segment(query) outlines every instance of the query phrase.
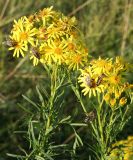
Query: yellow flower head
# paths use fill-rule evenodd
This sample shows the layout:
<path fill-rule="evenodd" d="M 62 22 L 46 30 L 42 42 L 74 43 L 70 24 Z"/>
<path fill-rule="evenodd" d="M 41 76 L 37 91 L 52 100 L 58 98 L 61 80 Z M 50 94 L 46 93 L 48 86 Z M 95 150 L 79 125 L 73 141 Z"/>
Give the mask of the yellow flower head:
<path fill-rule="evenodd" d="M 129 136 L 126 140 L 123 140 L 119 141 L 112 145 L 113 149 L 114 148 L 111 152 L 109 157 L 110 159 L 111 160 L 111 159 L 116 160 L 120 159 L 127 160 L 132 160 L 133 158 L 133 136 Z"/>
<path fill-rule="evenodd" d="M 114 65 L 115 69 L 119 71 L 117 72 L 122 72 L 128 70 L 130 66 L 130 64 L 126 62 L 123 58 L 124 57 L 117 56 L 119 57 L 116 57 Z"/>
<path fill-rule="evenodd" d="M 54 12 L 52 9 L 53 9 L 53 6 L 52 6 L 48 8 L 44 8 L 44 9 L 39 11 L 38 16 L 40 18 L 52 17 Z"/>
<path fill-rule="evenodd" d="M 114 62 L 113 59 L 101 59 L 99 56 L 99 59 L 95 59 L 91 61 L 91 62 L 86 69 L 81 69 L 81 74 L 79 78 L 79 83 L 81 83 L 81 87 L 85 87 L 84 88 L 82 91 L 84 94 L 85 95 L 89 93 L 89 96 L 94 95 L 96 95 L 96 92 L 103 94 L 104 98 L 105 101 L 112 106 L 118 105 L 122 105 L 126 104 L 126 99 L 124 98 L 120 99 L 121 97 L 121 95 L 126 94 L 126 97 L 130 95 L 128 95 L 129 93 L 132 94 L 128 91 L 130 90 L 132 85 L 127 82 L 126 81 L 125 74 L 123 73 L 128 71 L 124 69 L 123 68 L 127 65 L 125 64 L 123 65 L 118 56 Z M 120 103 L 117 102 L 120 101 Z"/>
<path fill-rule="evenodd" d="M 13 28 L 12 28 L 11 32 L 12 34 L 18 30 L 21 30 L 22 26 L 23 27 L 25 19 L 25 17 L 21 17 L 21 18 L 17 20 L 19 21 L 14 20 Z"/>
<path fill-rule="evenodd" d="M 122 97 L 119 102 L 119 104 L 123 106 L 124 105 L 128 102 L 127 101 L 126 97 Z"/>
<path fill-rule="evenodd" d="M 77 25 L 77 21 L 75 17 L 69 18 L 71 17 L 62 16 L 62 19 L 59 19 L 56 24 L 59 28 L 60 31 L 66 31 L 64 32 L 69 33 L 73 31 L 73 27 Z"/>
<path fill-rule="evenodd" d="M 53 9 L 53 6 L 52 6 L 48 8 L 44 8 L 44 9 L 39 11 L 39 12 L 36 16 L 37 20 L 42 20 L 43 24 L 43 26 L 46 26 L 48 20 L 49 21 L 51 17 L 52 19 L 55 15 L 55 12 L 51 9 Z"/>
<path fill-rule="evenodd" d="M 105 74 L 110 72 L 112 65 L 112 59 L 107 59 L 109 58 L 105 59 L 101 59 L 101 57 L 98 58 L 100 59 L 92 60 L 91 63 L 92 67 L 94 71 L 94 72 L 99 74 L 100 72 L 100 74 L 104 73 Z"/>
<path fill-rule="evenodd" d="M 14 50 L 13 57 L 15 57 L 16 55 L 17 59 L 20 55 L 23 57 L 25 56 L 25 52 L 28 50 L 28 46 L 24 43 L 21 42 L 19 38 L 19 37 L 16 36 L 18 35 L 14 35 L 13 39 L 12 36 L 9 40 L 11 44 L 9 48 L 9 50 Z"/>
<path fill-rule="evenodd" d="M 111 99 L 110 102 L 110 104 L 112 107 L 115 106 L 116 102 L 116 99 Z"/>
<path fill-rule="evenodd" d="M 27 52 L 27 54 L 30 53 L 30 59 L 33 60 L 33 64 L 34 66 L 38 64 L 40 62 L 49 65 L 56 63 L 58 65 L 62 65 L 62 64 L 66 66 L 70 69 L 78 70 L 81 66 L 84 66 L 84 64 L 87 60 L 88 53 L 85 50 L 85 46 L 81 41 L 81 37 L 79 33 L 79 30 L 75 27 L 77 26 L 77 22 L 75 18 L 73 16 L 72 18 L 65 16 L 61 13 L 53 10 L 53 7 L 48 7 L 50 8 L 45 8 L 34 14 L 30 15 L 27 18 L 26 16 L 22 17 L 16 21 L 15 19 L 14 21 L 13 28 L 12 28 L 10 37 L 15 43 L 15 45 L 9 47 L 10 50 L 14 50 L 14 54 L 12 55 L 19 57 L 20 55 L 24 56 L 26 51 L 31 50 L 29 49 L 36 46 L 36 50 L 38 50 L 41 57 L 39 58 L 34 54 L 31 55 L 31 51 Z M 38 41 L 38 45 L 34 44 Z"/>
<path fill-rule="evenodd" d="M 51 64 L 54 63 L 58 63 L 60 65 L 63 63 L 65 63 L 66 55 L 66 46 L 67 48 L 65 41 L 61 41 L 59 40 L 55 41 L 51 40 L 52 41 L 48 40 L 47 43 L 42 44 L 40 48 L 41 51 L 45 53 L 43 54 L 42 58 L 46 61 L 47 61 Z"/>
<path fill-rule="evenodd" d="M 115 93 L 115 98 L 118 99 L 120 97 L 123 90 L 115 90 L 115 91 L 114 95 Z"/>
<path fill-rule="evenodd" d="M 26 23 L 27 19 L 26 17 L 22 23 L 20 23 L 20 25 L 16 31 L 13 31 L 13 33 L 12 37 L 17 36 L 22 43 L 31 43 L 29 44 L 34 45 L 34 38 L 36 34 L 36 30 L 37 32 L 36 28 L 31 28 L 33 27 L 29 24 L 31 23 Z M 18 20 L 18 24 L 19 26 L 19 22 Z"/>
<path fill-rule="evenodd" d="M 97 83 L 98 79 L 98 75 L 93 73 L 92 70 L 92 68 L 90 67 L 87 68 L 83 70 L 84 69 L 79 70 L 81 71 L 81 74 L 78 79 L 78 82 L 82 84 L 80 86 L 84 88 L 82 91 L 84 94 L 84 95 L 89 94 L 89 97 L 93 96 L 92 95 L 96 96 L 97 92 L 98 93 L 104 92 L 104 85 L 102 83 L 98 84 Z"/>
<path fill-rule="evenodd" d="M 110 94 L 106 93 L 104 97 L 104 100 L 108 103 L 110 99 Z"/>
<path fill-rule="evenodd" d="M 69 53 L 68 53 L 66 61 L 67 64 L 69 69 L 77 70 L 82 67 L 84 66 L 87 61 L 87 53 L 83 51 L 78 52 L 80 51 L 78 50 L 73 51 L 75 52 L 71 52 L 70 56 Z"/>

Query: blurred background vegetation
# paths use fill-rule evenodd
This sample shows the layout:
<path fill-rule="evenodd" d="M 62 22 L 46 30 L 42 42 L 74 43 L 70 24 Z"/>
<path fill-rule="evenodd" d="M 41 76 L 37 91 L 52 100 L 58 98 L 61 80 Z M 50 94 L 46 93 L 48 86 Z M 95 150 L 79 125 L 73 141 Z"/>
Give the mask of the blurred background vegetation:
<path fill-rule="evenodd" d="M 0 160 L 5 160 L 12 159 L 7 156 L 7 153 L 20 153 L 19 148 L 23 147 L 28 145 L 25 138 L 22 135 L 15 132 L 23 129 L 26 130 L 26 127 L 22 124 L 26 116 L 25 112 L 19 107 L 19 104 L 24 105 L 22 106 L 30 107 L 30 104 L 24 100 L 22 96 L 23 94 L 27 96 L 36 102 L 38 101 L 38 97 L 36 95 L 35 86 L 39 84 L 46 86 L 47 78 L 42 66 L 33 67 L 32 62 L 28 62 L 26 58 L 22 59 L 13 59 L 12 54 L 2 43 L 10 32 L 13 20 L 18 18 L 24 15 L 28 15 L 37 11 L 45 7 L 54 6 L 54 9 L 62 12 L 66 15 L 75 16 L 79 22 L 79 26 L 83 34 L 84 40 L 88 48 L 90 55 L 94 57 L 113 57 L 118 55 L 122 55 L 127 60 L 132 63 L 133 59 L 133 0 L 62 0 L 0 0 Z M 77 116 L 80 112 L 77 102 L 73 101 L 73 94 L 70 90 L 65 96 L 66 100 L 64 114 L 67 115 L 71 114 L 75 122 L 81 121 L 81 116 Z M 133 119 L 131 119 L 125 128 L 123 132 L 119 135 L 118 139 L 122 139 L 127 137 L 127 135 L 133 134 Z M 70 131 L 64 128 L 62 134 L 56 135 L 56 139 L 59 139 L 59 144 L 65 141 L 69 135 Z M 85 143 L 84 148 L 78 152 L 79 156 L 79 159 L 85 159 L 87 152 L 88 144 Z M 83 139 L 87 141 L 84 137 L 84 130 L 80 134 Z M 133 77 L 129 75 L 129 81 L 133 83 Z"/>

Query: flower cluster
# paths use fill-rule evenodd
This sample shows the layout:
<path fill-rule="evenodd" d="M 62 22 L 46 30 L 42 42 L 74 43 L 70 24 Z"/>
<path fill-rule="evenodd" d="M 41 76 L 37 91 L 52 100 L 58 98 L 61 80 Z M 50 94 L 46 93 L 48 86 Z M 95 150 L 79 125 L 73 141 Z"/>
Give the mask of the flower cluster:
<path fill-rule="evenodd" d="M 124 61 L 121 57 L 116 57 L 116 59 L 115 60 L 111 59 L 101 59 L 101 57 L 98 58 L 100 59 L 95 59 L 91 61 L 89 66 L 83 69 L 80 69 L 81 73 L 81 74 L 78 79 L 78 81 L 84 89 L 82 91 L 84 95 L 90 94 L 89 95 L 90 98 L 92 95 L 96 96 L 98 92 L 99 93 L 103 93 L 104 97 L 104 100 L 112 106 L 114 106 L 119 103 L 119 105 L 123 106 L 124 105 L 127 103 L 128 92 L 129 90 L 133 85 L 130 84 L 126 81 L 125 76 L 124 76 L 130 67 L 130 65 Z"/>
<path fill-rule="evenodd" d="M 23 58 L 29 50 L 29 53 L 30 57 L 33 61 L 34 66 L 38 64 L 39 62 L 44 63 L 48 65 L 55 64 L 55 63 L 59 65 L 63 64 L 67 65 L 69 69 L 77 69 L 82 66 L 87 62 L 87 57 L 88 55 L 87 50 L 81 39 L 80 31 L 76 28 L 77 24 L 75 17 L 69 17 L 65 16 L 59 12 L 55 11 L 54 11 L 52 7 L 48 7 L 50 8 L 45 8 L 37 13 L 33 14 L 28 17 L 25 16 L 20 18 L 18 21 L 14 20 L 14 24 L 9 37 L 8 44 L 8 46 L 10 46 L 9 50 L 14 50 L 14 52 L 13 56 L 19 57 L 21 55 Z"/>
<path fill-rule="evenodd" d="M 133 158 L 133 136 L 127 136 L 129 137 L 125 140 L 118 141 L 117 143 L 113 144 L 113 146 L 111 146 L 115 149 L 112 150 L 109 158 L 111 159 L 109 160 L 116 160 L 120 159 L 127 160 L 132 160 Z"/>

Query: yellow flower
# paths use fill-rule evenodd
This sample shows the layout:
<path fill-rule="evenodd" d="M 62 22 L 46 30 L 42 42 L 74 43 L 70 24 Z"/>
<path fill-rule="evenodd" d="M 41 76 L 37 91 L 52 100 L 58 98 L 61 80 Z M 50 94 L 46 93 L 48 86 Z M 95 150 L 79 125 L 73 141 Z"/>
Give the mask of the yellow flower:
<path fill-rule="evenodd" d="M 128 141 L 132 141 L 133 144 L 133 136 L 128 136 Z"/>
<path fill-rule="evenodd" d="M 87 61 L 87 55 L 88 54 L 84 53 L 78 51 L 74 53 L 73 53 L 69 56 L 68 57 L 66 61 L 67 64 L 69 69 L 77 70 L 82 67 L 84 66 Z"/>
<path fill-rule="evenodd" d="M 115 90 L 115 98 L 118 99 L 121 95 L 122 92 L 119 90 Z"/>
<path fill-rule="evenodd" d="M 100 59 L 92 60 L 91 63 L 92 67 L 94 72 L 100 74 L 104 73 L 105 74 L 110 72 L 112 65 L 112 59 L 107 59 L 109 58 L 105 59 L 101 59 L 101 57 L 98 58 Z"/>
<path fill-rule="evenodd" d="M 111 75 L 108 79 L 109 83 L 111 83 L 113 85 L 118 85 L 121 81 L 121 77 L 119 75 L 113 74 L 115 75 Z"/>
<path fill-rule="evenodd" d="M 44 8 L 43 10 L 40 10 L 37 16 L 38 19 L 42 19 L 43 23 L 43 26 L 47 25 L 46 24 L 46 20 L 47 22 L 48 18 L 50 18 L 54 17 L 54 13 L 56 13 L 52 10 L 53 8 L 53 6 L 52 6 L 48 8 Z"/>
<path fill-rule="evenodd" d="M 14 36 L 14 39 L 11 39 L 16 42 L 16 44 L 10 47 L 9 50 L 14 50 L 13 57 L 17 56 L 16 57 L 18 58 L 21 54 L 23 58 L 25 54 L 24 51 L 25 53 L 28 49 L 27 45 L 19 41 L 17 36 Z"/>
<path fill-rule="evenodd" d="M 67 37 L 68 39 L 66 40 L 67 44 L 67 51 L 66 64 L 67 64 L 69 69 L 78 70 L 78 69 L 84 67 L 82 66 L 86 66 L 85 65 L 88 60 L 88 54 L 86 49 L 85 46 L 83 46 L 81 42 L 75 40 L 73 36 Z"/>
<path fill-rule="evenodd" d="M 47 32 L 47 28 L 45 27 L 40 27 L 37 32 L 37 37 L 38 39 L 46 41 L 48 38 L 48 36 L 46 32 Z"/>
<path fill-rule="evenodd" d="M 41 56 L 40 50 L 37 48 L 38 42 L 37 40 L 34 47 L 33 45 L 31 48 L 30 54 L 31 52 L 30 60 L 33 60 L 33 65 L 36 66 L 39 62 L 42 55 Z"/>
<path fill-rule="evenodd" d="M 67 35 L 67 42 L 68 52 L 74 53 L 73 52 L 75 53 L 75 50 L 79 47 L 79 43 L 78 45 L 77 42 L 75 38 L 74 38 L 72 34 L 70 37 Z"/>
<path fill-rule="evenodd" d="M 122 59 L 124 58 L 119 56 L 117 57 L 116 58 L 114 65 L 115 69 L 119 71 L 118 72 L 122 71 L 121 72 L 128 70 L 126 69 L 129 69 L 130 66 L 128 62 L 127 64 L 124 59 Z"/>
<path fill-rule="evenodd" d="M 110 94 L 106 93 L 104 97 L 104 100 L 107 102 L 109 102 L 110 96 Z"/>
<path fill-rule="evenodd" d="M 81 73 L 81 74 L 78 79 L 78 82 L 82 84 L 80 86 L 84 88 L 82 91 L 84 94 L 84 95 L 89 94 L 89 97 L 93 96 L 92 95 L 96 96 L 98 92 L 99 93 L 104 92 L 104 85 L 102 83 L 98 85 L 97 86 L 97 82 L 98 76 L 94 74 L 93 75 L 92 69 L 93 68 L 89 67 L 84 70 L 80 69 Z"/>
<path fill-rule="evenodd" d="M 66 46 L 65 41 L 61 41 L 59 40 L 55 41 L 51 40 L 48 40 L 47 43 L 43 44 L 40 48 L 41 51 L 45 53 L 42 55 L 42 59 L 44 59 L 47 63 L 48 61 L 48 64 L 54 63 L 58 63 L 60 65 L 63 63 L 65 63 L 66 56 L 65 52 L 66 54 Z"/>
<path fill-rule="evenodd" d="M 124 155 L 124 160 L 132 160 L 133 156 L 133 153 L 131 152 L 129 152 Z"/>
<path fill-rule="evenodd" d="M 47 29 L 46 33 L 48 38 L 52 38 L 56 39 L 57 37 L 57 39 L 61 36 L 65 35 L 65 33 L 60 31 L 58 27 L 57 27 L 53 24 L 51 24 Z"/>
<path fill-rule="evenodd" d="M 116 104 L 116 99 L 111 99 L 110 101 L 110 105 L 113 106 Z"/>
<path fill-rule="evenodd" d="M 14 58 L 16 55 L 17 59 L 20 55 L 21 54 L 23 58 L 25 54 L 24 55 L 24 51 L 27 51 L 27 46 L 24 44 L 20 42 L 21 43 L 19 43 L 15 46 L 14 47 L 10 47 L 9 50 L 14 50 L 13 56 Z"/>
<path fill-rule="evenodd" d="M 77 46 L 73 43 L 72 42 L 68 43 L 68 50 L 71 51 L 75 51 L 76 47 Z"/>
<path fill-rule="evenodd" d="M 114 160 L 118 160 L 118 158 L 122 158 L 124 160 L 132 160 L 133 156 L 133 136 L 129 136 L 126 140 L 123 140 L 119 141 L 112 145 L 113 148 L 116 148 L 112 150 L 109 158 L 114 158 Z"/>
<path fill-rule="evenodd" d="M 16 32 L 16 36 L 17 34 L 19 36 L 21 41 L 26 43 L 30 42 L 29 43 L 34 46 L 34 37 L 36 34 L 36 29 L 35 28 L 31 29 L 31 28 L 27 26 L 25 29 L 24 26 L 22 30 L 18 30 L 18 32 Z"/>
<path fill-rule="evenodd" d="M 50 65 L 54 63 L 57 63 L 57 65 L 66 64 L 64 65 L 72 69 L 77 69 L 83 66 L 84 66 L 84 64 L 87 60 L 87 55 L 88 55 L 84 48 L 85 48 L 85 44 L 81 44 L 81 37 L 79 33 L 79 31 L 76 27 L 77 22 L 75 18 L 75 17 L 70 18 L 65 16 L 61 13 L 53 10 L 53 7 L 48 7 L 50 8 L 45 8 L 37 13 L 31 15 L 27 17 L 26 16 L 22 17 L 16 21 L 15 19 L 14 21 L 13 28 L 12 28 L 10 37 L 17 42 L 18 45 L 14 45 L 10 47 L 10 49 L 14 49 L 14 56 L 15 56 L 19 57 L 20 53 L 23 57 L 24 55 L 24 51 L 28 50 L 28 48 L 35 47 L 40 51 L 41 56 L 38 60 L 38 57 L 34 54 L 30 55 L 30 59 L 33 60 L 33 64 L 34 66 L 38 64 L 39 62 L 48 64 Z M 38 41 L 38 45 L 35 45 L 36 41 Z"/>
<path fill-rule="evenodd" d="M 125 83 L 125 79 L 123 76 L 123 72 L 127 71 L 126 70 L 122 70 L 124 67 L 125 66 L 120 64 L 120 61 L 117 57 L 115 62 L 114 63 L 112 59 L 101 59 L 99 56 L 99 59 L 92 60 L 88 68 L 90 69 L 87 69 L 81 70 L 82 73 L 79 78 L 79 82 L 84 89 L 81 91 L 85 94 L 83 95 L 89 94 L 89 96 L 90 98 L 92 94 L 95 96 L 97 92 L 102 93 L 103 93 L 105 102 L 110 104 L 110 106 L 121 105 L 122 105 L 126 104 L 127 100 L 126 98 L 121 98 L 120 100 L 121 95 L 125 94 L 129 97 L 128 93 L 131 88 L 132 85 L 126 82 Z M 74 50 L 76 50 L 75 48 L 72 44 L 72 49 L 74 48 Z M 69 52 L 73 52 L 73 50 L 72 51 Z"/>
<path fill-rule="evenodd" d="M 39 61 L 38 57 L 37 59 L 33 54 L 30 58 L 30 60 L 33 60 L 33 64 L 34 66 L 38 65 Z"/>
<path fill-rule="evenodd" d="M 38 16 L 38 17 L 42 18 L 51 17 L 53 16 L 54 11 L 52 11 L 53 7 L 54 6 L 52 6 L 48 8 L 44 8 L 44 9 L 39 11 Z"/>
<path fill-rule="evenodd" d="M 54 6 L 52 6 L 48 8 L 44 8 L 44 9 L 39 11 L 38 16 L 38 17 L 42 18 L 43 17 L 51 17 L 53 15 L 54 11 L 52 11 L 53 7 Z"/>
<path fill-rule="evenodd" d="M 23 26 L 25 19 L 24 17 L 21 17 L 18 21 L 14 20 L 13 28 L 12 28 L 11 32 L 12 34 L 18 30 L 20 29 L 21 30 Z"/>
<path fill-rule="evenodd" d="M 128 89 L 132 89 L 133 88 L 133 84 L 129 84 L 127 81 L 126 83 L 124 83 L 123 87 L 125 90 Z"/>
<path fill-rule="evenodd" d="M 119 104 L 123 106 L 124 105 L 127 103 L 127 99 L 124 97 L 122 97 L 119 102 Z"/>
<path fill-rule="evenodd" d="M 33 26 L 33 24 L 36 20 L 36 14 L 35 14 L 28 16 L 27 21 L 28 19 L 28 23 L 31 23 Z"/>
<path fill-rule="evenodd" d="M 76 26 L 77 25 L 77 21 L 75 17 L 70 18 L 70 17 L 63 16 L 62 19 L 59 19 L 56 24 L 56 27 L 57 25 L 60 31 L 65 31 L 63 32 L 69 33 L 73 30 L 73 26 Z"/>
<path fill-rule="evenodd" d="M 32 45 L 34 45 L 34 39 L 37 32 L 36 28 L 33 28 L 33 26 L 26 17 L 22 17 L 22 18 L 17 21 L 19 22 L 15 21 L 15 26 L 13 28 L 11 37 L 14 38 L 14 37 L 18 37 L 19 41 L 21 41 L 23 43 L 28 43 L 28 42 Z"/>
<path fill-rule="evenodd" d="M 122 82 L 123 84 L 123 79 L 121 75 L 118 75 L 118 73 L 114 71 L 115 72 L 110 72 L 109 75 L 108 73 L 104 79 L 108 92 L 111 92 L 109 93 L 114 94 L 116 99 L 120 97 L 121 93 L 122 93 L 124 88 Z"/>

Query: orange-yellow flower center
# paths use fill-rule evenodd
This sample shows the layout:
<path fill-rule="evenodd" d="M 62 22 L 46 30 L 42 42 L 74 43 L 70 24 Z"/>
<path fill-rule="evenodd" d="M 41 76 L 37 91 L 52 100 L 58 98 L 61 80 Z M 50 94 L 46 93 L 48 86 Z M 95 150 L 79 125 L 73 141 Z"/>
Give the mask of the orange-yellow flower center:
<path fill-rule="evenodd" d="M 80 63 L 81 61 L 81 55 L 76 55 L 73 59 L 75 63 Z"/>
<path fill-rule="evenodd" d="M 105 67 L 107 64 L 108 63 L 104 60 L 101 60 L 97 61 L 97 66 L 100 67 Z"/>
<path fill-rule="evenodd" d="M 77 38 L 78 34 L 77 36 L 77 32 L 73 31 L 71 31 L 70 34 L 75 38 Z"/>
<path fill-rule="evenodd" d="M 20 36 L 21 40 L 27 40 L 28 39 L 28 35 L 27 32 L 22 32 Z"/>
<path fill-rule="evenodd" d="M 20 49 L 22 46 L 22 44 L 18 43 L 15 47 L 15 48 Z"/>
<path fill-rule="evenodd" d="M 39 12 L 39 17 L 41 18 L 45 16 L 49 15 L 50 12 L 47 10 L 45 9 Z"/>
<path fill-rule="evenodd" d="M 115 105 L 116 101 L 116 99 L 111 99 L 110 101 L 110 105 L 113 106 Z"/>
<path fill-rule="evenodd" d="M 120 77 L 118 76 L 111 76 L 109 79 L 112 84 L 118 84 L 120 81 Z"/>
<path fill-rule="evenodd" d="M 69 51 L 70 50 L 74 50 L 75 49 L 75 45 L 73 43 L 69 43 L 68 46 Z"/>
<path fill-rule="evenodd" d="M 62 49 L 58 48 L 56 48 L 54 52 L 58 55 L 61 55 L 62 53 Z"/>

